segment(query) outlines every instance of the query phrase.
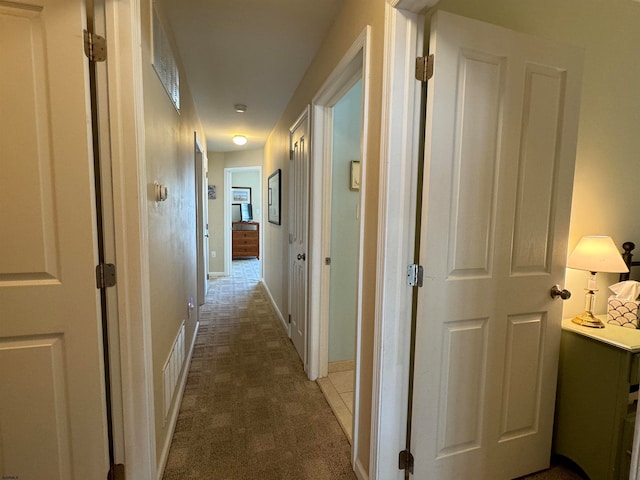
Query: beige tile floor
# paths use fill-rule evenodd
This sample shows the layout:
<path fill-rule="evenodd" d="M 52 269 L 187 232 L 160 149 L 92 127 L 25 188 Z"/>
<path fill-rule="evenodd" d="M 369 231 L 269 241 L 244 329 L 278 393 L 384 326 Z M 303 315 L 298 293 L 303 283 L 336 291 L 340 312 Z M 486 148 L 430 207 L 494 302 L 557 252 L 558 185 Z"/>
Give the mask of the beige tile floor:
<path fill-rule="evenodd" d="M 339 362 L 329 362 L 328 376 L 317 380 L 318 385 L 319 385 L 340 425 L 351 443 L 352 439 L 353 412 L 354 394 L 355 365 L 353 361 L 341 361 Z"/>

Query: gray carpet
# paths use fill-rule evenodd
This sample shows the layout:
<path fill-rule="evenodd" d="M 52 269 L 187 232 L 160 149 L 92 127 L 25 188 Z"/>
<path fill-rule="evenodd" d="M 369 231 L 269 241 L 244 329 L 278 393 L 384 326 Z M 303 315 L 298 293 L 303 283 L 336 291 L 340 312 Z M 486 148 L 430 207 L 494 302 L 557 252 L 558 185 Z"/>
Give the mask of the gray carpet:
<path fill-rule="evenodd" d="M 164 480 L 243 480 L 247 479 L 274 480 L 356 480 L 350 464 L 350 446 L 318 386 L 307 379 L 297 353 L 276 316 L 258 279 L 257 261 L 233 261 L 233 275 L 212 280 L 204 306 L 184 395 L 164 475 Z"/>

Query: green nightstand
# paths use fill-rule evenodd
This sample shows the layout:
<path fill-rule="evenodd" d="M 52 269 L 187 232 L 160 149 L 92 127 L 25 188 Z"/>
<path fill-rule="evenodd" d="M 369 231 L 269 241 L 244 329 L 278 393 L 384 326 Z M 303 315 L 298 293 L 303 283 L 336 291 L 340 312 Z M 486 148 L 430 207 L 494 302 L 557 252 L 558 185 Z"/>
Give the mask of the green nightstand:
<path fill-rule="evenodd" d="M 579 326 L 567 319 L 562 322 L 562 332 L 559 363 L 554 440 L 554 452 L 570 459 L 580 466 L 592 480 L 628 480 L 633 437 L 637 392 L 640 355 L 640 331 L 608 324 L 603 330 Z"/>

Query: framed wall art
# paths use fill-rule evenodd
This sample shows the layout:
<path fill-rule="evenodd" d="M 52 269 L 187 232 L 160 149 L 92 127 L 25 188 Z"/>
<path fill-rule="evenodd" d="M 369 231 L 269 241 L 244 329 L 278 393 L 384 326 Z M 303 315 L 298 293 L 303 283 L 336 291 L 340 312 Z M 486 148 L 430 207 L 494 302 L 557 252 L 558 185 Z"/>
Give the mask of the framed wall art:
<path fill-rule="evenodd" d="M 231 191 L 232 195 L 231 202 L 235 204 L 251 204 L 251 187 L 232 187 Z"/>
<path fill-rule="evenodd" d="M 268 181 L 268 221 L 279 226 L 281 223 L 280 215 L 281 191 L 281 170 L 277 169 L 274 173 L 269 176 Z"/>

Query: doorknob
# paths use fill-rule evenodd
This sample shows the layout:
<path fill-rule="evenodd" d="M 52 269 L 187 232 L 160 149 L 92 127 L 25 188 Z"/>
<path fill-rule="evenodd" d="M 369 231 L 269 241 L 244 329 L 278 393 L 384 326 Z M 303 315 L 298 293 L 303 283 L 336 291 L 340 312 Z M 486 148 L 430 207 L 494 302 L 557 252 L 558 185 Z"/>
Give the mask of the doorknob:
<path fill-rule="evenodd" d="M 303 252 L 302 254 L 298 254 L 297 257 L 298 260 L 304 260 L 302 261 L 306 260 L 306 256 Z"/>
<path fill-rule="evenodd" d="M 550 294 L 553 299 L 557 298 L 559 296 L 562 300 L 566 300 L 570 298 L 571 297 L 571 293 L 569 290 L 565 289 L 561 289 L 558 285 L 554 285 L 550 290 Z"/>

